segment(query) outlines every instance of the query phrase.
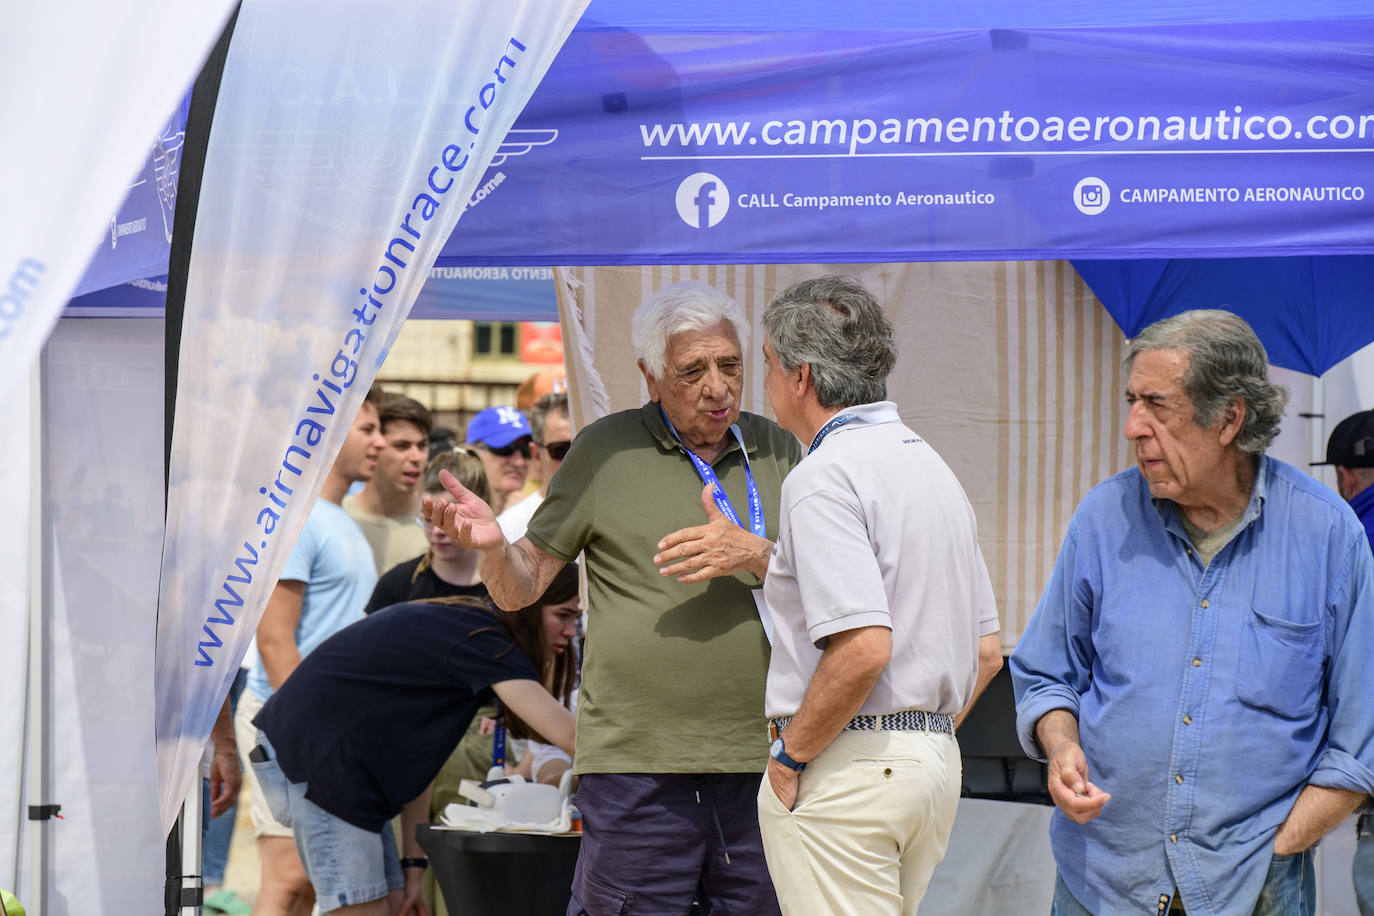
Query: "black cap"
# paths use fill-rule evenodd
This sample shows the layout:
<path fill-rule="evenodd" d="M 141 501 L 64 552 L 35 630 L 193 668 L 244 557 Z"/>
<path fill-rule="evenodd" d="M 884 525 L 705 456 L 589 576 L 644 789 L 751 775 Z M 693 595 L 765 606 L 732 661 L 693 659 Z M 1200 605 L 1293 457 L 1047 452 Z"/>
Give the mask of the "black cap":
<path fill-rule="evenodd" d="M 1374 468 L 1374 411 L 1368 410 L 1356 413 L 1344 419 L 1336 426 L 1329 437 L 1325 461 L 1311 463 L 1315 465 L 1335 465 L 1353 468 Z"/>

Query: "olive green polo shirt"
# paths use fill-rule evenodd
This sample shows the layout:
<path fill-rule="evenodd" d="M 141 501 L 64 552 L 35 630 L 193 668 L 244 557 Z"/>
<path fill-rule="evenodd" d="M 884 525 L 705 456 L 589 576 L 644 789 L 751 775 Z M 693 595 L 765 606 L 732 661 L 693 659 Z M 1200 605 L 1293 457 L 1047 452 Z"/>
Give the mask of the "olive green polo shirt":
<path fill-rule="evenodd" d="M 684 448 L 668 432 L 656 402 L 605 417 L 578 434 L 525 534 L 539 549 L 568 562 L 585 550 L 588 585 L 588 633 L 578 708 L 576 771 L 580 773 L 761 773 L 768 758 L 763 701 L 769 650 L 752 594 L 755 578 L 747 573 L 689 585 L 661 575 L 653 561 L 659 539 L 674 531 L 707 523 L 701 499 L 703 483 Z M 802 458 L 798 440 L 765 418 L 741 412 L 738 423 L 761 499 L 768 538 L 776 540 L 782 479 Z M 744 459 L 734 437 L 712 467 L 731 502 L 747 525 L 748 505 Z"/>

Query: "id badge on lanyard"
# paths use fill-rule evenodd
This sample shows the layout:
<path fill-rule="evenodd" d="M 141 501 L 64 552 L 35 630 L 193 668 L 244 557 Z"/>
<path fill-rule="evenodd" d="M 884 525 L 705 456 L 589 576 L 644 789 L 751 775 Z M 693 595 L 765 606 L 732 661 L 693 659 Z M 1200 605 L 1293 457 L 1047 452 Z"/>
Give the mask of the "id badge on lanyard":
<path fill-rule="evenodd" d="M 744 464 L 747 495 L 749 503 L 749 524 L 747 528 L 719 482 L 713 468 L 683 443 L 671 421 L 660 404 L 660 412 L 667 428 L 675 440 L 679 442 L 691 460 L 703 483 L 711 487 L 714 500 L 719 510 L 734 524 L 762 538 L 767 538 L 766 528 L 760 495 L 753 476 L 747 453 L 738 424 L 732 424 L 730 432 L 739 445 Z M 753 589 L 752 591 L 762 625 L 770 646 L 773 642 L 773 625 L 762 599 L 762 589 Z"/>

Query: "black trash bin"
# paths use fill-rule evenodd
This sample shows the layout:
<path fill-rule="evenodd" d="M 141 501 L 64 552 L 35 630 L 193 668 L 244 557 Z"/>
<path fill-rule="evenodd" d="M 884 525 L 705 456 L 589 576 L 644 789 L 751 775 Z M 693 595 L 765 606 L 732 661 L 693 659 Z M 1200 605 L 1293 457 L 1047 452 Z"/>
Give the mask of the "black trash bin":
<path fill-rule="evenodd" d="M 580 844 L 580 835 L 546 835 L 511 833 L 481 833 L 419 825 L 417 839 L 429 859 L 450 913 L 460 916 L 565 916 Z"/>

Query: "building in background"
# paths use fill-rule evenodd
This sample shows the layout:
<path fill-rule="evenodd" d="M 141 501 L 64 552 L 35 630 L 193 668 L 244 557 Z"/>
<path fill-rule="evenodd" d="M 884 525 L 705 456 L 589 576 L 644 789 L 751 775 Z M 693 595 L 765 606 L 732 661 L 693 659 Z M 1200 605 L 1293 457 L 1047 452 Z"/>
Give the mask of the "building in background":
<path fill-rule="evenodd" d="M 448 427 L 461 432 L 471 417 L 485 407 L 516 404 L 518 388 L 539 370 L 560 369 L 564 361 L 561 329 L 557 322 L 524 322 L 410 319 L 404 325 L 376 380 L 388 391 L 403 393 L 427 405 L 434 414 L 436 427 Z"/>

